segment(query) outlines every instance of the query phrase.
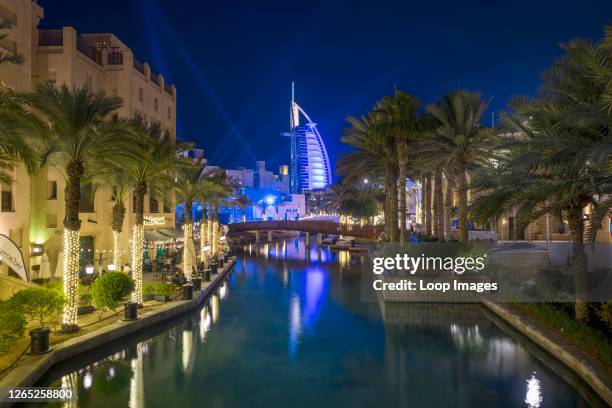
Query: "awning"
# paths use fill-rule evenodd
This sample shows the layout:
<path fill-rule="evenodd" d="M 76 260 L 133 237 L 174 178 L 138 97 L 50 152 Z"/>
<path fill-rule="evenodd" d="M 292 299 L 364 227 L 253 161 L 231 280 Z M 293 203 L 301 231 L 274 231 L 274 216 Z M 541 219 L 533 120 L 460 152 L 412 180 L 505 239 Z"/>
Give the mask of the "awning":
<path fill-rule="evenodd" d="M 150 230 L 145 230 L 144 235 L 146 240 L 153 241 L 166 241 L 170 239 L 169 237 L 159 233 L 158 231 Z"/>
<path fill-rule="evenodd" d="M 159 233 L 164 236 L 165 236 L 165 240 L 175 238 L 182 237 L 182 230 L 180 234 L 179 233 L 179 232 L 174 229 L 171 229 L 163 228 L 158 230 Z"/>

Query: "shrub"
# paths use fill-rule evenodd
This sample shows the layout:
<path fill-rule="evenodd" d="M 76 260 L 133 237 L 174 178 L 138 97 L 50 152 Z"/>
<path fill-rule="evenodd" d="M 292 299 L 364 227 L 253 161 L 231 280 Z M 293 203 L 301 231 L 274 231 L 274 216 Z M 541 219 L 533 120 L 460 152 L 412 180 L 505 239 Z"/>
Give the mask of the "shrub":
<path fill-rule="evenodd" d="M 79 297 L 79 306 L 81 307 L 86 306 L 90 306 L 92 303 L 92 295 L 88 293 L 81 293 Z"/>
<path fill-rule="evenodd" d="M 172 296 L 176 293 L 177 285 L 176 285 L 172 283 L 159 283 L 155 285 L 155 294 L 161 296 Z"/>
<path fill-rule="evenodd" d="M 5 301 L 0 301 L 0 353 L 6 353 L 10 347 L 16 343 L 23 335 L 26 325 L 26 321 L 21 309 L 15 307 L 11 302 Z"/>
<path fill-rule="evenodd" d="M 156 292 L 156 284 L 144 284 L 143 287 L 143 294 L 146 295 L 154 295 Z"/>
<path fill-rule="evenodd" d="M 121 272 L 109 272 L 96 279 L 91 286 L 90 291 L 94 304 L 100 311 L 113 309 L 118 306 L 119 303 L 126 300 L 134 288 L 134 282 L 132 278 L 126 274 Z"/>
<path fill-rule="evenodd" d="M 63 282 L 60 280 L 51 280 L 47 282 L 43 285 L 43 286 L 48 289 L 52 289 L 58 291 L 59 293 L 63 293 Z"/>
<path fill-rule="evenodd" d="M 39 321 L 40 327 L 45 327 L 45 320 L 55 314 L 60 313 L 65 302 L 64 296 L 56 290 L 45 288 L 29 288 L 18 292 L 13 295 L 10 300 L 14 307 L 19 309 L 28 320 L 34 319 Z"/>

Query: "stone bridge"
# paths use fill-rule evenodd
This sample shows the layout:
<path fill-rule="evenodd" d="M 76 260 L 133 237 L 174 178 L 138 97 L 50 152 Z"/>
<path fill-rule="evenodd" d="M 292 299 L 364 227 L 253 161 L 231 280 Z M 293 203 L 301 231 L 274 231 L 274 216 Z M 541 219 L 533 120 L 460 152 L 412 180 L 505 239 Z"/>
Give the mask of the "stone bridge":
<path fill-rule="evenodd" d="M 351 225 L 346 225 L 331 221 L 313 220 L 283 220 L 279 221 L 259 221 L 228 224 L 229 230 L 229 234 L 233 235 L 246 232 L 271 231 L 295 231 L 318 234 L 326 234 L 350 236 L 357 238 L 375 240 L 382 231 L 382 227 L 378 227 L 369 225 L 360 226 L 355 224 Z"/>

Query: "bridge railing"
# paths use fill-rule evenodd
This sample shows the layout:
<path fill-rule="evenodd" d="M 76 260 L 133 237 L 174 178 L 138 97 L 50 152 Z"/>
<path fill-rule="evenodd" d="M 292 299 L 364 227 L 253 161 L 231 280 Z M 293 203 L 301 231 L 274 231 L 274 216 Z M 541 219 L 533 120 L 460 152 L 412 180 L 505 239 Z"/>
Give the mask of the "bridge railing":
<path fill-rule="evenodd" d="M 380 227 L 369 225 L 362 226 L 357 224 L 347 225 L 342 225 L 336 222 L 331 221 L 311 220 L 280 220 L 278 221 L 257 221 L 236 223 L 228 225 L 230 233 L 237 233 L 251 231 L 261 231 L 278 230 L 297 231 L 315 233 L 337 234 L 374 239 L 382 232 Z"/>

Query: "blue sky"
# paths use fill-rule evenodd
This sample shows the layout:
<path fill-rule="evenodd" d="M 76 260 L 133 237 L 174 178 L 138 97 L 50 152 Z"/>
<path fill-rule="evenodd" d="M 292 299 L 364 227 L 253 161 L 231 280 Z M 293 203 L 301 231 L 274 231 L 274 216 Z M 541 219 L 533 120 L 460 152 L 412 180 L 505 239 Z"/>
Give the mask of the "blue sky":
<path fill-rule="evenodd" d="M 312 119 L 318 123 L 333 163 L 348 148 L 340 143 L 347 115 L 361 115 L 379 98 L 392 92 L 393 86 L 416 95 L 425 103 L 432 103 L 454 87 L 480 91 L 492 102 L 485 122 L 490 125 L 491 113 L 504 109 L 511 95 L 536 95 L 540 73 L 561 53 L 558 44 L 577 36 L 597 39 L 602 36 L 602 25 L 612 22 L 612 1 L 458 1 L 417 2 L 411 1 L 266 1 L 108 0 L 101 2 L 66 0 L 38 0 L 46 10 L 42 28 L 73 26 L 80 32 L 112 32 L 132 48 L 140 61 L 147 61 L 178 88 L 178 137 L 196 142 L 213 164 L 229 167 L 254 167 L 254 160 L 267 160 L 271 167 L 290 161 L 288 139 L 279 136 L 289 125 L 290 82 L 296 80 L 296 98 Z"/>

